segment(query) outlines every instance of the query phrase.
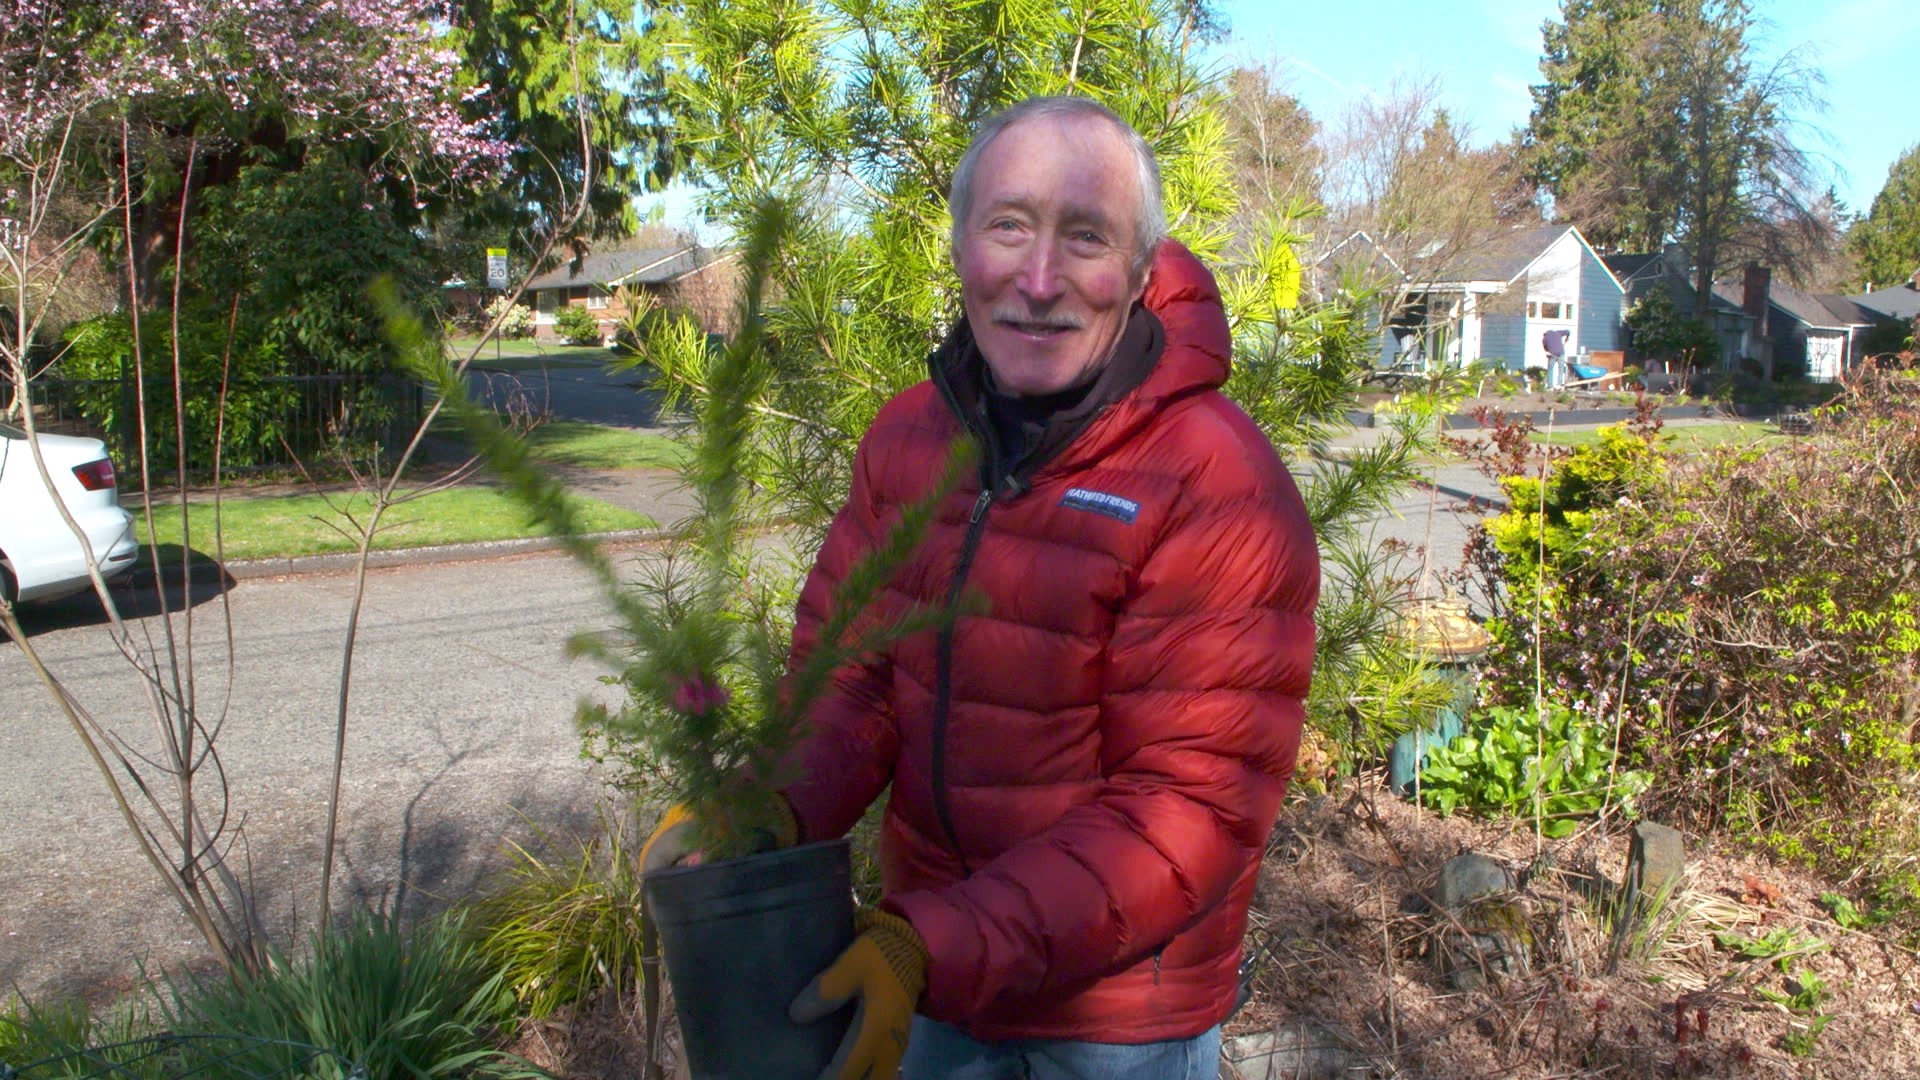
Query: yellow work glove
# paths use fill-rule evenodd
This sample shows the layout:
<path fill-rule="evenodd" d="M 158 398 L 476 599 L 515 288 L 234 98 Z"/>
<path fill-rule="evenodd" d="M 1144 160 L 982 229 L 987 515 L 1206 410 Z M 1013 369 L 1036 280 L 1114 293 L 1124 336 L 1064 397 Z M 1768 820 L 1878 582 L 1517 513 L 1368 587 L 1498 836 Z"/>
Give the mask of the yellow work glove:
<path fill-rule="evenodd" d="M 811 1023 L 836 1011 L 856 994 L 859 998 L 852 1025 L 820 1080 L 894 1080 L 908 1043 L 914 1008 L 925 986 L 928 955 L 924 942 L 906 919 L 870 908 L 856 914 L 857 937 L 841 956 L 803 990 L 790 1007 L 790 1019 L 799 1024 Z"/>
<path fill-rule="evenodd" d="M 696 863 L 706 854 L 694 846 L 699 839 L 699 823 L 693 810 L 685 804 L 676 804 L 668 810 L 641 849 L 639 863 L 643 874 L 685 862 Z M 748 839 L 742 853 L 791 847 L 798 841 L 799 826 L 791 807 L 782 795 L 773 794 L 761 804 L 765 808 L 758 820 L 740 821 L 733 823 Z"/>

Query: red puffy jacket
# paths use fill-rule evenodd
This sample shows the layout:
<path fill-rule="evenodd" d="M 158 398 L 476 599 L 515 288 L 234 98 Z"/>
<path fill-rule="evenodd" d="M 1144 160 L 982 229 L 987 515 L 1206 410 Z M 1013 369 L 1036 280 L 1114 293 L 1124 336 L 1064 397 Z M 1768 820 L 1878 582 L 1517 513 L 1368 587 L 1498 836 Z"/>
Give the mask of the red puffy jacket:
<path fill-rule="evenodd" d="M 1256 425 L 1218 391 L 1230 368 L 1229 328 L 1211 274 L 1184 248 L 1169 241 L 1158 252 L 1142 304 L 1158 321 L 1134 315 L 1129 338 L 1151 331 L 1151 353 L 1126 392 L 1098 405 L 1029 475 L 987 475 L 948 497 L 915 557 L 878 608 L 946 604 L 963 588 L 984 595 L 989 607 L 842 672 L 792 761 L 800 778 L 785 790 L 809 840 L 842 836 L 891 781 L 880 841 L 886 907 L 912 922 L 932 957 L 922 1011 L 987 1041 L 1044 1037 L 1132 1043 L 1193 1036 L 1222 1020 L 1233 1006 L 1247 907 L 1295 759 L 1314 651 L 1319 570 L 1315 540 L 1294 482 Z M 965 330 L 933 359 L 934 376 L 885 405 L 858 449 L 851 489 L 801 594 L 795 651 L 811 649 L 836 583 L 908 504 L 929 492 L 952 442 L 966 430 L 990 447 L 966 365 Z"/>

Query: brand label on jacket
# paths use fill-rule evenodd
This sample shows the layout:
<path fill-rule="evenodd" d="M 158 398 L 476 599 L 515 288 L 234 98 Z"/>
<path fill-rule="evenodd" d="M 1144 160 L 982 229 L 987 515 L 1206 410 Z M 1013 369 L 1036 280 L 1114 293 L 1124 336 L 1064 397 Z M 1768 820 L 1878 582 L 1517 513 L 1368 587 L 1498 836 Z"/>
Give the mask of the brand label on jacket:
<path fill-rule="evenodd" d="M 1134 522 L 1139 511 L 1139 503 L 1117 495 L 1077 487 L 1067 490 L 1059 506 L 1094 512 L 1130 524 Z"/>

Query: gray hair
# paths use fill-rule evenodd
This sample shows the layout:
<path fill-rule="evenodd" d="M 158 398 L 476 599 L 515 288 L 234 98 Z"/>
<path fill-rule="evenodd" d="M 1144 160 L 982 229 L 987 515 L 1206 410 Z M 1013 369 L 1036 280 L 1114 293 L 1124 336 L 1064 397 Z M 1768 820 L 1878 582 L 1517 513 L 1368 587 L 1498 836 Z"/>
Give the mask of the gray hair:
<path fill-rule="evenodd" d="M 980 123 L 954 172 L 949 193 L 949 205 L 952 218 L 950 241 L 957 250 L 960 244 L 965 221 L 972 208 L 974 179 L 980 157 L 995 138 L 1015 123 L 1029 118 L 1098 119 L 1111 124 L 1119 133 L 1135 159 L 1141 202 L 1140 216 L 1135 224 L 1133 270 L 1136 280 L 1142 280 L 1158 246 L 1167 233 L 1160 171 L 1151 147 L 1135 129 L 1105 105 L 1087 98 L 1068 96 L 1032 97 L 995 113 Z"/>

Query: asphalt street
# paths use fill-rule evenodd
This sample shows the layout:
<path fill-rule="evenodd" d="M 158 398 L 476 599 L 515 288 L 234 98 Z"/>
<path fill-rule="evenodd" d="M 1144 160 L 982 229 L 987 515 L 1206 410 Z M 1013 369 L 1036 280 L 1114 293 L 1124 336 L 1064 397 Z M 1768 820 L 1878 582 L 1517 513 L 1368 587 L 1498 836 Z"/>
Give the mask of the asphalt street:
<path fill-rule="evenodd" d="M 546 555 L 374 571 L 368 584 L 352 684 L 336 895 L 413 911 L 468 894 L 483 875 L 501 866 L 505 840 L 538 843 L 535 827 L 564 830 L 591 824 L 605 788 L 581 754 L 571 715 L 581 698 L 612 699 L 598 668 L 563 653 L 568 636 L 608 622 L 584 575 L 562 556 Z M 135 964 L 174 965 L 204 957 L 203 949 L 129 839 L 101 778 L 14 643 L 0 641 L 0 761 L 7 762 L 0 798 L 0 984 L 29 994 L 123 986 Z M 201 717 L 218 724 L 233 823 L 243 840 L 232 856 L 250 865 L 269 925 L 280 934 L 312 928 L 343 639 L 353 579 L 345 573 L 241 581 L 226 592 L 237 650 L 230 670 L 221 597 L 203 589 L 192 606 L 193 669 Z M 29 614 L 29 640 L 72 695 L 134 755 L 152 755 L 158 740 L 139 675 L 117 650 L 92 598 L 84 597 Z M 174 634 L 187 641 L 185 620 L 176 612 Z M 148 619 L 139 631 L 158 636 L 158 620 Z"/>

